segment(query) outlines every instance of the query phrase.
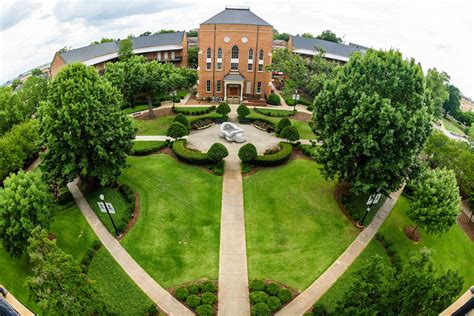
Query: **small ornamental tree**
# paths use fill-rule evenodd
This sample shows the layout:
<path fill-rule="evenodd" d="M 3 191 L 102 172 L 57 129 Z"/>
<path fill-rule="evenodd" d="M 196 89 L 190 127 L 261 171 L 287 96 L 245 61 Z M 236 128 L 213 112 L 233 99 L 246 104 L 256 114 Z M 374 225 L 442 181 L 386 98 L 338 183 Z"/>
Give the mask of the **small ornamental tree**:
<path fill-rule="evenodd" d="M 253 144 L 249 143 L 244 145 L 239 149 L 238 155 L 241 160 L 244 164 L 249 164 L 256 159 L 257 155 L 256 147 Z"/>
<path fill-rule="evenodd" d="M 221 161 L 226 157 L 229 155 L 228 151 L 224 145 L 220 143 L 214 143 L 210 148 L 207 153 L 207 154 L 211 160 L 217 163 Z"/>
<path fill-rule="evenodd" d="M 273 93 L 272 93 L 268 96 L 267 101 L 268 103 L 272 105 L 280 105 L 281 103 L 280 97 L 277 95 Z"/>
<path fill-rule="evenodd" d="M 222 115 L 223 118 L 226 118 L 229 113 L 231 112 L 231 108 L 230 107 L 226 102 L 221 102 L 223 103 L 220 103 L 216 110 L 217 113 Z"/>
<path fill-rule="evenodd" d="M 103 315 L 107 314 L 106 307 L 102 298 L 95 288 L 91 279 L 83 271 L 75 259 L 70 255 L 65 253 L 56 246 L 55 240 L 49 240 L 47 232 L 39 227 L 31 231 L 31 237 L 28 241 L 28 252 L 32 266 L 33 275 L 26 279 L 25 285 L 28 289 L 30 298 L 35 302 L 45 315 Z"/>
<path fill-rule="evenodd" d="M 185 115 L 181 113 L 178 113 L 174 119 L 173 122 L 178 122 L 187 127 L 188 129 L 189 127 L 189 122 Z"/>
<path fill-rule="evenodd" d="M 39 173 L 26 173 L 21 171 L 16 174 L 11 174 L 4 182 L 4 189 L 0 189 L 0 236 L 3 245 L 7 252 L 14 256 L 21 256 L 25 251 L 28 244 L 28 240 L 31 236 L 31 231 L 36 227 L 48 228 L 53 214 L 54 205 L 52 196 L 46 184 L 42 182 L 41 177 Z"/>
<path fill-rule="evenodd" d="M 276 132 L 278 136 L 286 127 L 291 126 L 291 121 L 287 118 L 283 118 L 277 123 Z"/>
<path fill-rule="evenodd" d="M 300 139 L 300 136 L 298 130 L 293 126 L 288 126 L 284 128 L 280 134 L 280 136 L 286 139 L 290 142 L 294 142 Z"/>
<path fill-rule="evenodd" d="M 250 113 L 250 111 L 246 105 L 242 104 L 241 103 L 237 109 L 238 117 L 242 119 L 249 115 Z"/>
<path fill-rule="evenodd" d="M 455 175 L 453 171 L 445 169 L 435 169 L 426 171 L 414 185 L 413 200 L 407 213 L 408 217 L 416 223 L 416 227 L 412 230 L 412 237 L 420 225 L 423 228 L 430 234 L 439 234 L 447 232 L 456 221 L 456 219 L 459 214 L 461 201 Z"/>
<path fill-rule="evenodd" d="M 173 122 L 170 126 L 167 131 L 167 136 L 168 136 L 176 140 L 187 135 L 188 135 L 188 128 L 181 123 L 179 122 Z"/>

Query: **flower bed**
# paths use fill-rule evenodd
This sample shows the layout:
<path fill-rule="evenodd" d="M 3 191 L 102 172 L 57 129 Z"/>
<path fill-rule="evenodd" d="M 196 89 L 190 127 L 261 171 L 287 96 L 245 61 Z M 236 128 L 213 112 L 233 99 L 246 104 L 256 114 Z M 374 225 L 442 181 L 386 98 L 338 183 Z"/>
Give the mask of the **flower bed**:
<path fill-rule="evenodd" d="M 198 315 L 201 316 L 209 316 L 217 314 L 217 294 L 218 290 L 216 282 L 210 281 L 204 281 L 181 286 L 175 289 L 173 293 L 175 297 L 186 305 Z"/>
<path fill-rule="evenodd" d="M 254 119 L 252 123 L 256 128 L 270 133 L 271 132 L 275 131 L 275 124 L 269 121 L 268 121 L 261 119 Z"/>
<path fill-rule="evenodd" d="M 205 129 L 210 127 L 214 124 L 214 120 L 213 120 L 209 118 L 205 118 L 203 119 L 197 120 L 192 123 L 191 125 L 192 129 L 196 129 L 198 130 Z"/>

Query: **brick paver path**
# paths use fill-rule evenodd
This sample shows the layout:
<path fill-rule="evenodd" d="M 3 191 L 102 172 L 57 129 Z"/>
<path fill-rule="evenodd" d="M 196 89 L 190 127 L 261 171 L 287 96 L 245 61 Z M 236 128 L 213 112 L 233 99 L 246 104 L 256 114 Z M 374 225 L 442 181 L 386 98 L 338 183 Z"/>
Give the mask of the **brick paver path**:
<path fill-rule="evenodd" d="M 194 315 L 191 311 L 177 300 L 168 292 L 163 288 L 152 278 L 142 268 L 128 253 L 115 238 L 111 235 L 93 211 L 75 182 L 70 182 L 68 187 L 74 198 L 76 203 L 99 239 L 116 261 L 129 276 L 154 303 L 165 312 L 170 315 Z"/>
<path fill-rule="evenodd" d="M 344 252 L 324 273 L 303 292 L 276 314 L 280 316 L 287 315 L 291 316 L 302 315 L 311 308 L 316 301 L 320 299 L 356 259 L 365 248 L 375 235 L 389 214 L 399 197 L 403 189 L 391 194 L 391 198 L 387 199 L 369 225 L 364 229 Z"/>

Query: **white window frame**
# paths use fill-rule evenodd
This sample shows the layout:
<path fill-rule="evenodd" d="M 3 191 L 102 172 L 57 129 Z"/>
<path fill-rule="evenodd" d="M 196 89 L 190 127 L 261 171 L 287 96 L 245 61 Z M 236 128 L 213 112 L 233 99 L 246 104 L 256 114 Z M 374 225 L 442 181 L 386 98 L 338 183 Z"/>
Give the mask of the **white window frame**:
<path fill-rule="evenodd" d="M 222 48 L 219 47 L 218 50 L 217 57 L 218 59 L 222 59 Z"/>
<path fill-rule="evenodd" d="M 236 59 L 238 60 L 239 58 L 240 50 L 238 46 L 237 45 L 233 45 L 233 47 L 231 49 L 231 57 L 232 59 Z M 234 57 L 234 48 L 236 48 L 236 55 L 238 56 Z"/>
<path fill-rule="evenodd" d="M 207 48 L 206 53 L 206 58 L 209 59 L 211 58 L 212 54 L 211 48 Z"/>
<path fill-rule="evenodd" d="M 206 62 L 206 70 L 211 70 L 212 69 L 212 65 L 211 62 Z"/>
<path fill-rule="evenodd" d="M 258 81 L 260 82 L 257 82 L 257 89 L 256 94 L 261 94 L 261 92 L 262 82 Z"/>
<path fill-rule="evenodd" d="M 247 66 L 247 71 L 252 72 L 253 70 L 253 63 L 251 63 L 249 62 Z"/>
<path fill-rule="evenodd" d="M 231 62 L 231 70 L 237 70 L 239 69 L 239 65 L 238 62 Z M 234 64 L 235 66 L 235 67 L 233 66 Z"/>
<path fill-rule="evenodd" d="M 168 60 L 168 51 L 165 51 L 164 54 L 164 60 Z"/>
<path fill-rule="evenodd" d="M 259 63 L 258 68 L 258 72 L 263 72 L 263 63 Z"/>
<path fill-rule="evenodd" d="M 175 60 L 175 51 L 172 51 L 171 54 L 171 60 Z"/>
<path fill-rule="evenodd" d="M 216 70 L 221 71 L 222 69 L 222 62 L 218 61 L 216 64 Z"/>
<path fill-rule="evenodd" d="M 216 86 L 216 90 L 217 92 L 221 92 L 221 87 L 222 85 L 221 80 L 217 80 Z"/>
<path fill-rule="evenodd" d="M 211 92 L 211 80 L 207 80 L 206 83 L 206 92 L 209 93 Z"/>

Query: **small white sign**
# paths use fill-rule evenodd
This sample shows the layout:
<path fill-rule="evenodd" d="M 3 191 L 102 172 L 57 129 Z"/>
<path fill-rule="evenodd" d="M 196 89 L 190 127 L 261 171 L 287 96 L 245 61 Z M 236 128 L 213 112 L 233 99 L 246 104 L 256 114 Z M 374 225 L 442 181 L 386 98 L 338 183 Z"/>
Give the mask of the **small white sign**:
<path fill-rule="evenodd" d="M 300 99 L 300 95 L 296 94 L 297 95 L 293 94 L 292 97 L 293 101 L 294 99 L 299 100 Z"/>
<path fill-rule="evenodd" d="M 373 204 L 377 204 L 379 201 L 381 197 L 381 195 L 379 192 L 375 197 L 375 199 L 373 203 Z"/>
<path fill-rule="evenodd" d="M 370 195 L 370 196 L 366 204 L 367 205 L 373 204 L 371 203 L 374 201 L 375 195 Z"/>
<path fill-rule="evenodd" d="M 105 203 L 110 213 L 115 214 L 115 210 L 111 203 L 107 203 L 107 202 Z"/>
<path fill-rule="evenodd" d="M 99 204 L 100 211 L 105 213 L 106 211 L 106 210 L 105 206 L 103 202 L 97 202 L 98 206 Z"/>

